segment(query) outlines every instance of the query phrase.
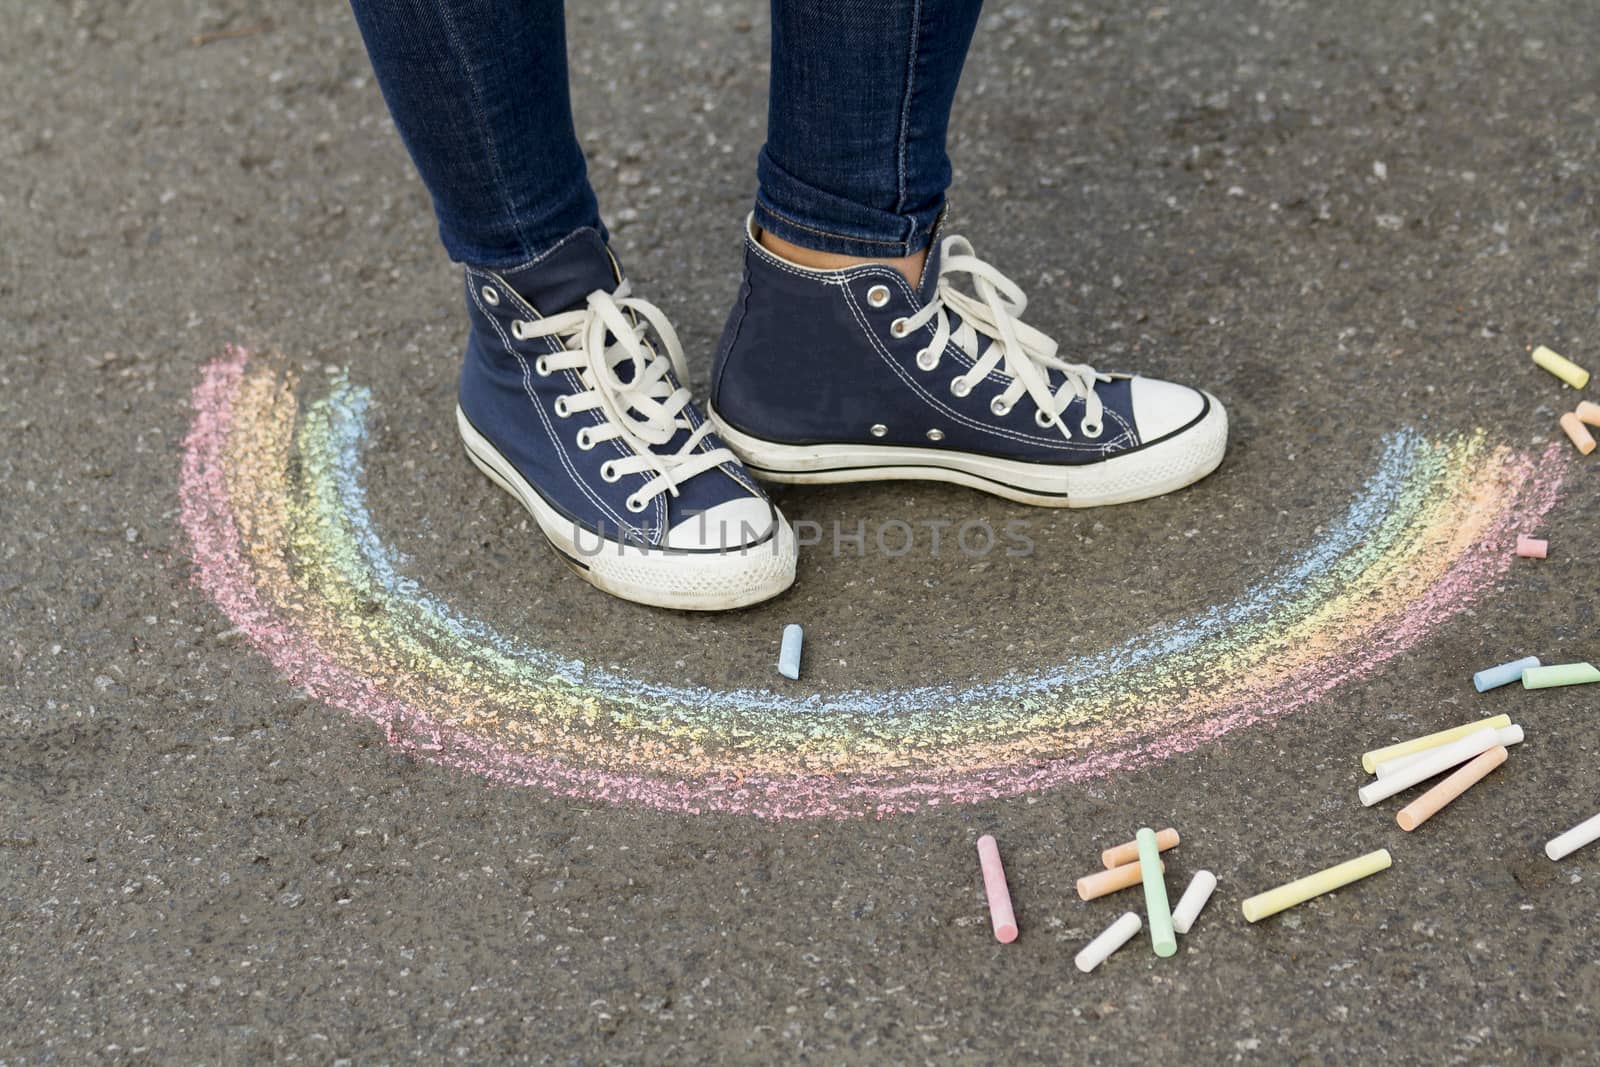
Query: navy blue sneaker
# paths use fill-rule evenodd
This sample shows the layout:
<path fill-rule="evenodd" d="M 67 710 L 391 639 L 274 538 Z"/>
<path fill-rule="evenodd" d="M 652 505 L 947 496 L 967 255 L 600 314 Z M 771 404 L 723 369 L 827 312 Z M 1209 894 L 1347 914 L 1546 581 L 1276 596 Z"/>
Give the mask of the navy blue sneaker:
<path fill-rule="evenodd" d="M 1225 408 L 1209 393 L 1159 380 L 1101 371 L 1059 358 L 1055 341 L 1020 320 L 1027 300 L 1018 286 L 975 255 L 971 243 L 957 235 L 935 240 L 915 290 L 895 268 L 875 264 L 820 271 L 793 264 L 760 245 L 752 223 L 747 222 L 744 280 L 721 340 L 713 370 L 710 415 L 727 443 L 757 477 L 783 483 L 823 483 L 894 479 L 929 479 L 968 485 L 1016 501 L 1044 506 L 1087 507 L 1143 499 L 1190 485 L 1220 465 L 1229 427 Z"/>
<path fill-rule="evenodd" d="M 691 403 L 679 340 L 660 309 L 634 296 L 599 233 L 583 228 L 536 261 L 511 271 L 466 269 L 466 298 L 471 326 L 459 387 L 457 424 L 471 461 L 522 504 L 567 563 L 592 585 L 625 599 L 670 609 L 718 610 L 744 606 L 775 596 L 793 583 L 797 552 L 792 528 Z"/>

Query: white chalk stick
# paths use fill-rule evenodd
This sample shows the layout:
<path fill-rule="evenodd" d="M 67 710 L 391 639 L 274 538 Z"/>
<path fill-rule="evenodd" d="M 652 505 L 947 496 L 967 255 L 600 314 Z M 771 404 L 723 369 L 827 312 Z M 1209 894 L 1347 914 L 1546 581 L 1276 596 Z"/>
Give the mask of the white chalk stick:
<path fill-rule="evenodd" d="M 1498 744 L 1497 730 L 1486 727 L 1456 741 L 1427 751 L 1413 763 L 1396 771 L 1387 778 L 1378 779 L 1360 788 L 1358 794 L 1362 805 L 1370 806 L 1456 766 Z"/>
<path fill-rule="evenodd" d="M 1580 848 L 1600 838 L 1600 813 L 1547 842 L 1545 849 L 1547 856 L 1552 860 L 1559 860 Z"/>
<path fill-rule="evenodd" d="M 1142 925 L 1142 919 L 1134 912 L 1130 911 L 1125 913 L 1098 935 L 1075 956 L 1074 963 L 1080 971 L 1087 973 L 1092 971 L 1113 953 L 1138 933 Z"/>
<path fill-rule="evenodd" d="M 1208 901 L 1217 885 L 1217 879 L 1211 871 L 1202 869 L 1196 872 L 1172 913 L 1173 926 L 1177 933 L 1185 935 L 1189 932 L 1198 915 Z"/>
<path fill-rule="evenodd" d="M 1390 777 L 1426 754 L 1429 750 L 1398 757 L 1379 763 L 1376 769 L 1376 776 L 1381 779 Z M 1508 747 L 1521 743 L 1524 739 L 1523 728 L 1518 724 L 1496 729 L 1496 745 Z"/>

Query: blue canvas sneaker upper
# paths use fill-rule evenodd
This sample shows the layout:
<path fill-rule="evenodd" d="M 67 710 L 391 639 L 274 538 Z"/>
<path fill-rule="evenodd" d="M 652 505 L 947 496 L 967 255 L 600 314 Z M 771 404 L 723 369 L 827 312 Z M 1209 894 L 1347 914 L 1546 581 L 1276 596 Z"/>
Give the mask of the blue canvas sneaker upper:
<path fill-rule="evenodd" d="M 1208 395 L 1183 385 L 1121 374 L 1107 374 L 1060 358 L 1054 341 L 1021 320 L 1027 299 L 1016 285 L 975 256 L 965 238 L 934 239 L 920 284 L 914 289 L 895 268 L 877 263 L 836 271 L 809 270 L 785 261 L 764 248 L 747 225 L 744 279 L 723 334 L 713 369 L 711 399 L 716 415 L 728 426 L 769 442 L 797 445 L 853 443 L 943 449 L 1056 465 L 1088 464 L 1137 450 L 1198 424 L 1212 406 Z"/>
<path fill-rule="evenodd" d="M 773 534 L 780 519 L 762 491 L 702 418 L 682 386 L 681 353 L 669 323 L 654 306 L 633 296 L 620 268 L 597 231 L 582 228 L 533 263 L 506 272 L 467 267 L 465 292 L 471 327 L 459 384 L 459 404 L 464 417 L 550 506 L 578 528 L 630 544 L 694 552 L 757 543 Z M 704 540 L 708 517 L 748 536 L 730 546 L 725 533 L 712 545 Z"/>

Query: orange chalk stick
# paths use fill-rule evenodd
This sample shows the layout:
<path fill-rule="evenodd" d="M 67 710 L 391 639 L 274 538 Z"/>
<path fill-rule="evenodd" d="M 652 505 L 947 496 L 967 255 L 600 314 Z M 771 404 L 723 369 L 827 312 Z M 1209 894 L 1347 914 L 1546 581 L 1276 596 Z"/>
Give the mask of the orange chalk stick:
<path fill-rule="evenodd" d="M 1580 421 L 1590 426 L 1600 427 L 1600 405 L 1590 401 L 1581 401 L 1575 410 L 1574 413 Z"/>
<path fill-rule="evenodd" d="M 1082 900 L 1087 901 L 1142 883 L 1141 864 L 1136 860 L 1133 862 L 1085 876 L 1077 880 L 1077 892 Z M 1164 861 L 1161 867 L 1164 872 Z"/>
<path fill-rule="evenodd" d="M 1499 745 L 1483 752 L 1405 807 L 1397 815 L 1397 824 L 1407 832 L 1414 830 L 1504 762 L 1508 754 L 1505 746 Z"/>
<path fill-rule="evenodd" d="M 1118 867 L 1134 862 L 1138 859 L 1137 845 L 1136 841 L 1129 841 L 1120 845 L 1104 850 L 1102 854 L 1102 861 L 1105 868 L 1110 869 Z M 1156 838 L 1158 851 L 1165 851 L 1177 846 L 1180 842 L 1178 830 L 1169 827 L 1158 832 Z"/>
<path fill-rule="evenodd" d="M 1577 414 L 1570 412 L 1562 415 L 1559 421 L 1563 430 L 1582 454 L 1587 455 L 1593 452 L 1597 443 Z"/>

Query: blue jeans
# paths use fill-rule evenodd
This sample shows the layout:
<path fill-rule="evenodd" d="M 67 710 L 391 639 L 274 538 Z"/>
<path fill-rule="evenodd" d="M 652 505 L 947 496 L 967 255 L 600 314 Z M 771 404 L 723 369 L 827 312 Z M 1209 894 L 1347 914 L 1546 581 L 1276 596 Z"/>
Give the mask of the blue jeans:
<path fill-rule="evenodd" d="M 756 223 L 775 235 L 807 248 L 856 256 L 894 257 L 926 248 L 952 174 L 945 143 L 950 110 L 982 0 L 772 0 L 772 56 L 767 139 L 757 163 Z M 351 0 L 389 110 L 433 200 L 443 245 L 454 260 L 480 267 L 506 270 L 527 263 L 582 226 L 602 227 L 571 116 L 562 0 Z"/>

